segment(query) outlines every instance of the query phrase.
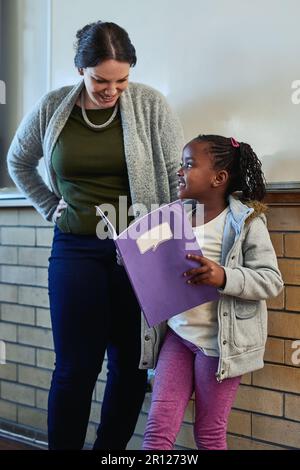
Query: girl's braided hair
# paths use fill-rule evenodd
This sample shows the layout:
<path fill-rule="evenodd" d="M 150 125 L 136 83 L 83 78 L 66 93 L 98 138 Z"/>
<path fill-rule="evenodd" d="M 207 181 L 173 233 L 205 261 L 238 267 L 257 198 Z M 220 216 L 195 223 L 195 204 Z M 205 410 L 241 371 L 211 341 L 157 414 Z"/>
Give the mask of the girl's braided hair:
<path fill-rule="evenodd" d="M 266 183 L 264 175 L 261 168 L 262 164 L 261 162 L 249 144 L 241 142 L 236 142 L 235 139 L 216 135 L 200 135 L 193 140 L 201 142 L 208 142 L 210 145 L 210 152 L 214 159 L 214 169 L 219 170 L 227 170 L 229 177 L 229 181 L 226 196 L 236 191 L 242 191 L 242 199 L 247 200 L 262 200 L 266 192 Z"/>

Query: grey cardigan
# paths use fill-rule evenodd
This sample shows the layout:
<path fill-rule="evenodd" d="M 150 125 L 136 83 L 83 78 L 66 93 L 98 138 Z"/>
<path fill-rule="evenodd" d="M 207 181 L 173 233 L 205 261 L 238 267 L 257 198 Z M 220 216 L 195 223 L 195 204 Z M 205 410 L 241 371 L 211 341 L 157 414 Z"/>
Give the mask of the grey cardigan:
<path fill-rule="evenodd" d="M 143 204 L 149 211 L 152 203 L 158 204 L 167 203 L 176 198 L 176 190 L 177 180 L 176 171 L 179 165 L 184 142 L 181 126 L 162 95 L 151 87 L 136 83 L 130 83 L 128 87 L 122 94 L 120 98 L 120 108 L 125 152 L 132 202 L 134 204 Z M 21 123 L 11 144 L 8 154 L 8 169 L 11 177 L 17 186 L 27 197 L 36 209 L 46 220 L 51 221 L 58 203 L 61 197 L 57 185 L 56 176 L 51 164 L 52 151 L 59 136 L 83 87 L 84 82 L 80 81 L 75 87 L 64 87 L 51 92 L 44 96 L 26 116 Z M 48 178 L 48 187 L 37 171 L 38 161 L 44 157 Z"/>
<path fill-rule="evenodd" d="M 125 152 L 132 204 L 143 204 L 149 211 L 152 204 L 164 204 L 176 199 L 177 171 L 181 158 L 181 154 L 184 142 L 182 129 L 177 118 L 173 113 L 163 96 L 151 87 L 131 82 L 120 98 L 120 108 Z M 55 174 L 51 164 L 51 156 L 55 143 L 67 120 L 83 86 L 83 80 L 74 87 L 64 87 L 49 93 L 43 97 L 23 120 L 19 126 L 8 153 L 8 167 L 9 173 L 16 185 L 27 197 L 36 209 L 46 220 L 51 221 L 60 198 Z M 153 348 L 158 348 L 163 326 L 149 330 L 153 344 Z M 37 171 L 38 162 L 44 156 L 48 178 L 48 187 Z M 145 322 L 142 314 L 142 342 L 145 338 Z M 142 354 L 140 365 L 144 367 L 150 367 L 145 362 Z M 134 214 L 139 216 L 137 206 Z"/>

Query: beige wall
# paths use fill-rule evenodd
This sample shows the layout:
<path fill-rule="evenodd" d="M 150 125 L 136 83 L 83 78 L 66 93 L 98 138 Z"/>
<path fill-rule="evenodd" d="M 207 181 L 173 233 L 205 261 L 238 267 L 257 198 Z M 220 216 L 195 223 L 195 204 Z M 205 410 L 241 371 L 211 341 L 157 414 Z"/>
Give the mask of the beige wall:
<path fill-rule="evenodd" d="M 255 0 L 251 1 L 227 0 L 189 0 L 185 2 L 178 0 L 153 0 L 149 2 L 134 0 L 107 2 L 103 0 L 2 0 L 3 10 L 8 11 L 9 21 L 5 23 L 4 69 L 8 87 L 5 126 L 2 130 L 2 167 L 5 150 L 21 117 L 46 90 L 73 83 L 79 79 L 73 65 L 75 31 L 87 23 L 100 19 L 114 21 L 121 24 L 128 30 L 137 50 L 138 64 L 132 71 L 132 79 L 154 86 L 165 94 L 181 118 L 187 140 L 200 133 L 218 133 L 235 137 L 250 143 L 262 159 L 268 182 L 283 182 L 300 181 L 300 149 L 298 125 L 300 112 L 300 105 L 292 103 L 292 83 L 299 78 L 298 56 L 300 3 L 296 0 Z M 14 53 L 8 54 L 8 46 Z"/>
<path fill-rule="evenodd" d="M 215 0 L 211 2 L 204 0 L 153 0 L 149 2 L 134 0 L 107 2 L 96 0 L 75 1 L 69 0 L 52 0 L 51 83 L 52 88 L 75 82 L 79 78 L 73 68 L 73 44 L 76 31 L 86 23 L 100 19 L 117 22 L 127 29 L 137 49 L 138 63 L 132 71 L 132 79 L 152 85 L 164 93 L 177 111 L 183 123 L 187 141 L 200 133 L 211 133 L 232 136 L 250 143 L 262 158 L 268 181 L 300 181 L 300 152 L 299 129 L 300 106 L 292 103 L 292 82 L 300 78 L 298 61 L 300 34 L 299 24 L 300 4 L 298 0 Z"/>

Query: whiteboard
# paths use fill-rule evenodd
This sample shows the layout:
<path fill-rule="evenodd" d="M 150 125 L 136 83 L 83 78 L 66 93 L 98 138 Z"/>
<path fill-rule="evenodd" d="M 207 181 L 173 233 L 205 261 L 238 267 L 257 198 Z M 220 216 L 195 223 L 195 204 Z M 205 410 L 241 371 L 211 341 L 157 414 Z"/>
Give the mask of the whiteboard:
<path fill-rule="evenodd" d="M 50 0 L 50 30 L 49 87 L 53 89 L 63 85 L 75 83 L 79 78 L 73 64 L 74 51 L 73 47 L 76 31 L 87 23 L 99 20 L 116 22 L 127 30 L 136 49 L 138 60 L 136 67 L 132 69 L 130 79 L 151 85 L 163 93 L 177 113 L 182 123 L 187 141 L 199 134 L 211 133 L 232 136 L 251 145 L 261 159 L 268 182 L 300 182 L 300 105 L 295 98 L 297 90 L 292 88 L 293 83 L 300 78 L 299 54 L 300 38 L 300 0 L 187 0 L 115 0 L 111 2 L 95 0 Z M 300 80 L 298 98 L 300 103 Z M 291 98 L 294 92 L 294 104 Z"/>

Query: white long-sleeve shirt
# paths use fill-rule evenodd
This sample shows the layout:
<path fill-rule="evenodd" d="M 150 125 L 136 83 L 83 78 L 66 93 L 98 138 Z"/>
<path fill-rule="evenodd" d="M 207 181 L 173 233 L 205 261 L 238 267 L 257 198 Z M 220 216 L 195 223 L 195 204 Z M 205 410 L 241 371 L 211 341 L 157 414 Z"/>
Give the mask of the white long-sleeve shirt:
<path fill-rule="evenodd" d="M 219 356 L 218 337 L 218 330 L 217 307 L 218 301 L 211 301 L 174 316 L 168 322 L 169 327 L 184 339 L 189 341 L 202 349 L 205 354 L 209 356 Z M 207 223 L 193 228 L 196 238 L 204 256 L 220 265 L 223 234 L 226 216 L 229 209 L 228 205 L 219 215 Z"/>

